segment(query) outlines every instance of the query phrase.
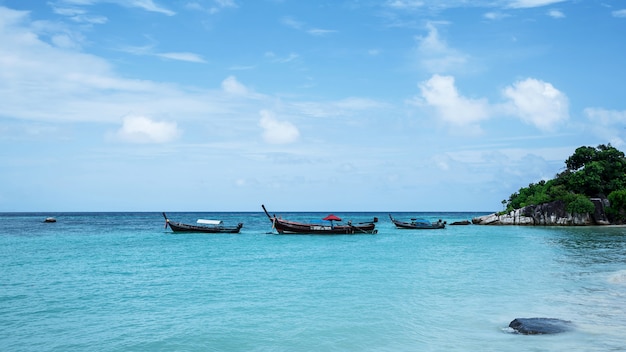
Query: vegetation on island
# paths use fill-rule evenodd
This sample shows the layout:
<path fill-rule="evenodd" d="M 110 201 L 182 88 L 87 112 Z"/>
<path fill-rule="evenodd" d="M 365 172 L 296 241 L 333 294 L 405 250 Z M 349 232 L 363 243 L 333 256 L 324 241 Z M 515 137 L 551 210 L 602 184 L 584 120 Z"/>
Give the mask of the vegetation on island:
<path fill-rule="evenodd" d="M 596 208 L 589 198 L 605 198 L 609 200 L 610 206 L 606 209 L 607 215 L 615 221 L 624 222 L 626 205 L 626 154 L 609 145 L 600 145 L 596 148 L 587 146 L 579 147 L 565 162 L 565 170 L 560 173 L 553 179 L 547 181 L 543 180 L 521 188 L 507 199 L 501 202 L 506 208 L 501 214 L 528 206 L 557 201 L 564 202 L 566 211 L 572 214 L 593 213 Z"/>

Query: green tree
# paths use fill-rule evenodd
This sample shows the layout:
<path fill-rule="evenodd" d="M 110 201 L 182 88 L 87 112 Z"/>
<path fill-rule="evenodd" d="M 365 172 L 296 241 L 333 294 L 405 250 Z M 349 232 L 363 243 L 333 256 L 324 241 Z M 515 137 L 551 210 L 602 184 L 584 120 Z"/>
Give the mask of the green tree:
<path fill-rule="evenodd" d="M 574 154 L 568 158 L 565 162 L 568 171 L 575 171 L 583 167 L 588 163 L 594 160 L 597 153 L 595 148 L 585 146 L 576 149 Z"/>
<path fill-rule="evenodd" d="M 626 159 L 624 153 L 609 145 L 600 145 L 596 148 L 588 147 L 580 147 L 576 149 L 575 153 L 566 160 L 566 170 L 557 176 L 559 183 L 565 185 L 568 190 L 573 192 L 582 194 L 592 197 L 601 196 L 626 187 Z"/>
<path fill-rule="evenodd" d="M 626 218 L 626 189 L 620 189 L 622 190 L 617 190 L 610 193 L 607 197 L 610 203 L 610 207 L 607 210 L 610 215 L 615 219 L 623 222 Z"/>
<path fill-rule="evenodd" d="M 578 194 L 574 195 L 572 200 L 567 203 L 566 207 L 566 211 L 572 214 L 575 213 L 581 214 L 588 213 L 593 213 L 595 210 L 595 205 L 590 201 L 588 197 Z"/>

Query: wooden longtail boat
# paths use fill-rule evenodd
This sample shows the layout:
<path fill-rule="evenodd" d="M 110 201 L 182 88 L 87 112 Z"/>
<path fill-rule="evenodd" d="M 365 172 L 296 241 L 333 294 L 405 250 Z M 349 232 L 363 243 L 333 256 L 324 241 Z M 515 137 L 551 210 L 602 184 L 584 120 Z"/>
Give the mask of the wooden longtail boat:
<path fill-rule="evenodd" d="M 240 223 L 236 226 L 226 226 L 222 225 L 221 221 L 198 220 L 198 222 L 206 225 L 195 225 L 182 223 L 173 221 L 168 218 L 164 211 L 163 216 L 166 220 L 165 227 L 169 226 L 173 232 L 203 233 L 239 233 L 242 227 L 243 227 L 243 223 Z"/>
<path fill-rule="evenodd" d="M 403 222 L 395 219 L 389 214 L 391 220 L 397 228 L 402 229 L 441 229 L 445 228 L 446 222 L 440 219 L 436 222 L 431 222 L 427 220 L 423 219 L 417 219 L 415 218 L 411 219 L 411 222 Z"/>
<path fill-rule="evenodd" d="M 310 223 L 305 223 L 285 220 L 274 215 L 269 214 L 264 205 L 261 206 L 272 223 L 273 228 L 280 234 L 304 234 L 327 235 L 354 234 L 376 234 L 375 223 L 379 220 L 375 217 L 371 222 L 365 222 L 354 224 L 350 222 L 344 223 L 334 224 L 333 221 L 341 221 L 341 219 L 331 214 L 322 220 L 330 220 L 330 225 Z"/>

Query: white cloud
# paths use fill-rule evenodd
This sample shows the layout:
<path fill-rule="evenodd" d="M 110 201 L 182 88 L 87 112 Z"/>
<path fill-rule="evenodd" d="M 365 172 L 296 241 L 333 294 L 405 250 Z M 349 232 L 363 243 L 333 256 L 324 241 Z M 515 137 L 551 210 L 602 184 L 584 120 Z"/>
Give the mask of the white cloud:
<path fill-rule="evenodd" d="M 232 76 L 228 76 L 222 83 L 222 89 L 227 93 L 238 95 L 245 95 L 249 93 L 249 91 L 246 87 L 246 86 L 237 81 L 236 77 Z"/>
<path fill-rule="evenodd" d="M 158 52 L 154 49 L 158 44 L 152 40 L 149 44 L 142 46 L 126 46 L 119 48 L 119 50 L 133 55 L 144 56 L 153 56 L 162 58 L 172 60 L 196 63 L 206 63 L 206 60 L 199 55 L 194 53 L 188 52 Z"/>
<path fill-rule="evenodd" d="M 303 28 L 305 24 L 304 23 L 293 18 L 286 16 L 288 17 L 284 17 L 281 19 L 281 23 L 291 28 L 299 30 Z"/>
<path fill-rule="evenodd" d="M 137 143 L 163 143 L 172 141 L 179 137 L 181 133 L 177 127 L 176 122 L 162 122 L 154 121 L 147 117 L 143 116 L 130 115 L 123 118 L 122 127 L 117 131 L 116 136 L 118 139 L 126 142 Z"/>
<path fill-rule="evenodd" d="M 626 9 L 620 9 L 622 10 L 617 10 L 612 12 L 612 16 L 620 18 L 626 18 Z"/>
<path fill-rule="evenodd" d="M 548 16 L 552 17 L 557 19 L 564 18 L 566 17 L 563 12 L 562 12 L 558 10 L 554 10 L 554 9 L 547 12 Z"/>
<path fill-rule="evenodd" d="M 549 5 L 565 1 L 566 0 L 513 0 L 509 5 L 509 7 L 514 8 L 529 8 L 540 7 Z"/>
<path fill-rule="evenodd" d="M 488 118 L 490 109 L 487 99 L 472 99 L 464 97 L 460 95 L 455 85 L 454 77 L 448 76 L 433 75 L 429 80 L 419 84 L 422 99 L 429 106 L 435 108 L 439 117 L 444 121 L 457 126 L 470 126 L 475 125 L 479 122 Z"/>
<path fill-rule="evenodd" d="M 170 16 L 177 14 L 175 12 L 163 7 L 158 5 L 152 0 L 60 0 L 59 3 L 63 5 L 81 6 L 94 5 L 100 3 L 113 3 L 121 6 L 135 8 L 139 8 L 151 12 L 155 12 L 164 14 Z"/>
<path fill-rule="evenodd" d="M 469 98 L 461 95 L 455 85 L 455 79 L 451 76 L 433 75 L 430 79 L 419 84 L 421 95 L 411 102 L 421 106 L 427 106 L 435 109 L 438 118 L 445 122 L 455 126 L 470 127 L 466 132 L 480 132 L 479 123 L 493 116 L 496 112 L 517 117 L 543 131 L 551 131 L 560 123 L 567 121 L 569 117 L 569 103 L 567 97 L 549 83 L 531 78 L 516 82 L 512 85 L 504 89 L 502 93 L 506 100 L 504 104 L 490 104 L 485 98 Z"/>
<path fill-rule="evenodd" d="M 307 30 L 307 34 L 308 33 L 315 36 L 323 36 L 337 32 L 336 30 L 332 30 L 320 29 L 315 28 L 313 29 Z"/>
<path fill-rule="evenodd" d="M 214 6 L 210 8 L 210 13 L 214 14 L 220 11 L 225 8 L 237 8 L 238 6 L 235 2 L 234 0 L 215 0 L 215 4 Z"/>
<path fill-rule="evenodd" d="M 601 108 L 587 108 L 583 111 L 592 124 L 588 128 L 601 138 L 605 140 L 609 140 L 611 144 L 617 147 L 624 145 L 624 136 L 626 133 L 626 110 L 622 111 L 609 110 Z"/>
<path fill-rule="evenodd" d="M 51 5 L 54 13 L 64 16 L 66 16 L 73 21 L 78 23 L 99 24 L 103 24 L 108 22 L 108 18 L 103 16 L 96 16 L 88 15 L 86 10 L 74 7 L 57 7 L 57 4 L 50 3 L 50 7 Z"/>
<path fill-rule="evenodd" d="M 64 28 L 56 26 L 42 27 L 41 22 L 35 22 L 40 26 L 35 30 L 27 12 L 0 7 L 0 113 L 0 117 L 37 121 L 52 121 L 117 122 L 119 116 L 125 116 L 131 111 L 139 111 L 148 116 L 167 114 L 192 119 L 213 114 L 221 116 L 233 110 L 223 92 L 137 79 L 130 79 L 120 76 L 109 62 L 97 56 L 74 50 L 67 38 L 62 37 L 66 32 Z M 246 93 L 247 89 L 233 78 L 225 81 L 224 86 L 227 93 L 239 92 Z M 41 38 L 39 31 L 44 31 L 46 36 L 57 44 L 52 46 Z M 239 108 L 243 102 L 237 102 Z M 193 59 L 193 55 L 186 58 Z"/>
<path fill-rule="evenodd" d="M 197 63 L 206 63 L 206 61 L 200 56 L 196 54 L 187 52 L 172 52 L 168 53 L 162 53 L 154 54 L 157 56 L 168 59 L 182 61 Z"/>
<path fill-rule="evenodd" d="M 427 26 L 428 33 L 426 37 L 420 36 L 416 37 L 418 44 L 417 51 L 417 55 L 420 65 L 429 72 L 434 73 L 444 73 L 461 67 L 467 63 L 467 56 L 449 47 L 444 40 L 440 38 L 438 30 L 433 23 L 428 23 Z"/>
<path fill-rule="evenodd" d="M 189 10 L 200 11 L 206 12 L 210 14 L 217 14 L 222 10 L 226 8 L 237 8 L 238 6 L 234 0 L 215 0 L 213 4 L 209 6 L 206 6 L 196 1 L 190 2 L 185 3 L 184 7 Z"/>
<path fill-rule="evenodd" d="M 123 6 L 131 7 L 135 7 L 143 9 L 147 11 L 161 13 L 170 16 L 177 14 L 175 12 L 160 6 L 156 4 L 151 0 L 115 0 L 111 2 L 117 3 Z"/>
<path fill-rule="evenodd" d="M 423 1 L 415 0 L 389 0 L 384 4 L 387 6 L 396 9 L 413 9 L 420 8 L 424 6 L 424 2 Z"/>
<path fill-rule="evenodd" d="M 299 55 L 295 53 L 291 53 L 287 56 L 285 57 L 281 57 L 276 54 L 273 52 L 266 52 L 264 56 L 268 58 L 272 61 L 270 62 L 279 63 L 287 63 L 295 60 L 299 58 Z"/>
<path fill-rule="evenodd" d="M 334 30 L 315 28 L 306 28 L 308 27 L 305 23 L 288 16 L 281 18 L 281 23 L 286 26 L 297 30 L 301 30 L 311 35 L 316 36 L 324 36 L 338 31 Z"/>
<path fill-rule="evenodd" d="M 278 121 L 271 112 L 263 109 L 260 113 L 261 117 L 259 125 L 263 130 L 263 138 L 267 143 L 274 144 L 287 144 L 295 142 L 299 137 L 299 129 L 291 123 L 287 121 Z"/>
<path fill-rule="evenodd" d="M 588 118 L 593 121 L 600 124 L 605 125 L 615 125 L 619 124 L 621 125 L 626 125 L 626 110 L 622 111 L 608 110 L 600 108 L 586 108 L 584 111 Z"/>
<path fill-rule="evenodd" d="M 499 12 L 488 12 L 483 15 L 484 18 L 491 20 L 500 20 L 510 16 L 510 15 L 505 13 Z"/>
<path fill-rule="evenodd" d="M 510 112 L 514 115 L 544 131 L 551 130 L 557 125 L 565 121 L 569 118 L 569 103 L 566 95 L 555 88 L 549 83 L 531 78 L 519 81 L 504 89 L 503 94 L 506 98 L 510 100 L 509 104 Z"/>
<path fill-rule="evenodd" d="M 57 47 L 62 48 L 72 49 L 76 49 L 80 48 L 79 41 L 81 40 L 77 40 L 70 35 L 66 34 L 57 34 L 52 36 L 51 36 L 50 40 L 52 44 L 53 44 Z"/>
<path fill-rule="evenodd" d="M 449 50 L 445 41 L 440 38 L 439 34 L 437 29 L 433 23 L 428 23 L 426 26 L 428 33 L 426 37 L 419 36 L 416 38 L 418 41 L 420 50 L 424 52 L 432 52 L 439 53 L 446 52 Z"/>

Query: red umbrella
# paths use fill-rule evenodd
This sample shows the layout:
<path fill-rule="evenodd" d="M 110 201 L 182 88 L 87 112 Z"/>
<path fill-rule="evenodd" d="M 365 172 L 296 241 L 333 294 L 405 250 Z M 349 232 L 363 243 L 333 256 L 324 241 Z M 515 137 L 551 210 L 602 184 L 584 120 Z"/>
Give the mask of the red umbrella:
<path fill-rule="evenodd" d="M 338 217 L 333 214 L 328 215 L 327 217 L 323 218 L 323 220 L 332 221 L 342 221 L 342 219 Z"/>

